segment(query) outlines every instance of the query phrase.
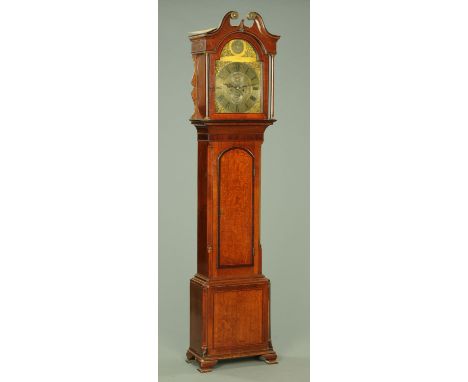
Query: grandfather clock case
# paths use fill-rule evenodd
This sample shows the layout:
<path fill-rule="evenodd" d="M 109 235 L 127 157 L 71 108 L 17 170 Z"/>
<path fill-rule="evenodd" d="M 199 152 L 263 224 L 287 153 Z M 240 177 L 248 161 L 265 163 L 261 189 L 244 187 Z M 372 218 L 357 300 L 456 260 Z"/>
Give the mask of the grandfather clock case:
<path fill-rule="evenodd" d="M 189 37 L 194 66 L 192 99 L 194 103 L 194 112 L 190 120 L 196 128 L 198 141 L 198 210 L 197 233 L 197 272 L 190 282 L 190 345 L 186 355 L 188 361 L 198 361 L 200 372 L 208 372 L 222 359 L 260 356 L 266 363 L 276 363 L 277 356 L 272 346 L 270 328 L 270 282 L 262 273 L 262 250 L 260 232 L 261 146 L 266 128 L 274 123 L 274 58 L 279 37 L 268 32 L 260 15 L 250 11 L 244 26 L 244 19 L 237 23 L 238 13 L 232 10 L 224 16 L 219 27 L 191 33 Z"/>

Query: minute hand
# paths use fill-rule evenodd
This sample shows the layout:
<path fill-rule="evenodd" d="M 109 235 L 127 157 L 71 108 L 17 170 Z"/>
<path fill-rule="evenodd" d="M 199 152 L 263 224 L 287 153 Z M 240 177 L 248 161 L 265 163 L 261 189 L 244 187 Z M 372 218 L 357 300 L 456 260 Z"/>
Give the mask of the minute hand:
<path fill-rule="evenodd" d="M 254 85 L 241 85 L 243 86 L 234 85 L 230 83 L 225 83 L 224 85 L 228 87 L 229 88 L 241 89 L 242 88 L 253 86 Z"/>
<path fill-rule="evenodd" d="M 232 88 L 239 89 L 253 86 L 255 85 L 249 84 L 251 85 L 247 85 L 237 86 L 230 83 L 225 83 L 224 85 L 228 87 L 228 88 Z"/>

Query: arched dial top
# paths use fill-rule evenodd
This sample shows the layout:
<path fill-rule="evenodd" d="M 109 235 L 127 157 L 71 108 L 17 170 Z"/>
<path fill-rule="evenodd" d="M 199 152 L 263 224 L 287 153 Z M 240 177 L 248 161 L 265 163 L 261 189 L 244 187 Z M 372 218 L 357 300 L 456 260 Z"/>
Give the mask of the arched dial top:
<path fill-rule="evenodd" d="M 258 56 L 255 50 L 251 44 L 245 40 L 241 39 L 233 39 L 226 43 L 221 52 L 220 59 L 216 61 L 215 70 L 215 103 L 216 113 L 262 113 L 262 86 L 261 82 L 262 74 L 262 62 L 258 60 Z"/>

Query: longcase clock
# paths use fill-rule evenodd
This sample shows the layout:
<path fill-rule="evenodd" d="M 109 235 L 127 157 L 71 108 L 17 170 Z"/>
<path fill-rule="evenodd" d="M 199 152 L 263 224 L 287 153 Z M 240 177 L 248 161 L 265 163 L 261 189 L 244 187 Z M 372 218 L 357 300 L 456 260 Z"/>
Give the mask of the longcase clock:
<path fill-rule="evenodd" d="M 190 121 L 196 127 L 198 140 L 198 179 L 197 272 L 190 282 L 190 345 L 186 355 L 188 361 L 197 360 L 201 372 L 211 371 L 219 360 L 231 358 L 259 356 L 268 363 L 276 363 L 277 356 L 272 346 L 270 331 L 270 282 L 262 273 L 262 251 L 260 233 L 260 196 L 261 148 L 265 129 L 274 122 L 274 58 L 279 37 L 268 32 L 260 15 L 251 11 L 247 18 L 252 22 L 251 26 L 244 25 L 244 19 L 236 25 L 230 21 L 239 17 L 233 10 L 225 15 L 219 27 L 189 34 L 194 65 L 193 90 L 194 112 Z"/>

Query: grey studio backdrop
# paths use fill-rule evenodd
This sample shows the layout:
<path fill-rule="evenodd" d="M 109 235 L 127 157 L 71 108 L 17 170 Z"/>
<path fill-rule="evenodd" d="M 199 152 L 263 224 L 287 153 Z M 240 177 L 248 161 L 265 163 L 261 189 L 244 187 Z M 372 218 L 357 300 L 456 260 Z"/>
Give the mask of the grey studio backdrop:
<path fill-rule="evenodd" d="M 307 0 L 159 0 L 159 261 L 159 381 L 259 381 L 266 378 L 270 381 L 309 381 L 309 5 Z M 279 358 L 279 365 L 268 365 L 256 359 L 219 362 L 212 373 L 201 374 L 196 371 L 196 366 L 184 363 L 185 353 L 189 344 L 189 280 L 196 273 L 197 161 L 196 129 L 188 121 L 193 111 L 191 80 L 193 71 L 188 32 L 217 26 L 228 10 L 238 10 L 241 19 L 250 11 L 259 11 L 271 33 L 281 35 L 275 62 L 275 117 L 278 121 L 266 130 L 262 153 L 262 180 L 261 230 L 263 253 L 263 272 L 271 281 L 271 303 L 272 341 Z"/>

